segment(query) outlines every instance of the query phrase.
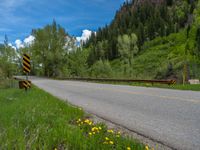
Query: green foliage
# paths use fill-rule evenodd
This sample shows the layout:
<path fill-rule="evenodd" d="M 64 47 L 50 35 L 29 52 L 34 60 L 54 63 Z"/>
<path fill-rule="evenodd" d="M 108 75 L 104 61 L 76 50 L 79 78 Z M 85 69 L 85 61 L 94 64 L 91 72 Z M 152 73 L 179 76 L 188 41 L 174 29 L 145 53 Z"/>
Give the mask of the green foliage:
<path fill-rule="evenodd" d="M 196 44 L 197 42 L 196 46 L 197 44 L 196 54 L 200 59 L 200 25 L 197 30 L 196 37 Z"/>
<path fill-rule="evenodd" d="M 32 49 L 34 50 L 32 55 L 36 61 L 35 64 L 34 62 L 36 68 L 40 68 L 43 72 L 42 76 L 43 75 L 50 77 L 61 76 L 63 70 L 65 66 L 66 56 L 68 53 L 69 47 L 73 48 L 71 43 L 73 43 L 74 39 L 70 37 L 60 25 L 57 25 L 55 21 L 52 21 L 54 22 L 50 25 L 45 26 L 43 29 L 38 29 L 33 31 L 33 35 L 35 38 L 34 44 L 32 45 Z"/>
<path fill-rule="evenodd" d="M 96 46 L 92 45 L 87 49 L 91 50 L 87 52 L 89 52 L 89 56 L 88 57 L 87 62 L 89 65 L 90 66 L 96 62 L 96 61 L 101 60 L 105 60 L 109 58 L 109 54 L 107 50 L 108 46 L 108 40 L 105 40 L 97 42 L 97 45 Z"/>
<path fill-rule="evenodd" d="M 129 59 L 129 60 L 133 58 L 133 56 L 137 54 L 138 52 L 137 41 L 137 37 L 133 32 L 130 36 L 125 34 L 126 35 L 120 36 L 118 38 L 118 43 L 117 47 L 118 47 L 120 57 L 123 59 Z"/>
<path fill-rule="evenodd" d="M 188 21 L 188 17 L 190 13 L 190 7 L 195 6 L 194 2 L 189 3 L 186 1 L 176 0 L 178 1 L 170 0 L 166 0 L 168 2 L 154 1 L 145 0 L 140 2 L 134 1 L 126 1 L 120 9 L 116 14 L 114 19 L 108 27 L 107 24 L 104 28 L 100 28 L 97 32 L 95 37 L 94 33 L 86 43 L 85 46 L 89 48 L 92 48 L 90 56 L 92 57 L 90 63 L 91 65 L 96 61 L 105 57 L 109 60 L 113 60 L 114 59 L 119 58 L 118 39 L 118 37 L 125 34 L 130 35 L 134 32 L 138 38 L 138 47 L 141 48 L 145 41 L 149 41 L 154 39 L 157 37 L 161 36 L 161 37 L 169 35 L 170 33 L 174 33 L 178 32 L 182 28 L 184 28 Z M 94 49 L 99 49 L 99 43 L 104 42 L 102 41 L 107 41 L 105 47 L 100 49 L 103 53 Z M 102 55 L 100 57 L 98 52 Z"/>
<path fill-rule="evenodd" d="M 76 48 L 78 49 L 70 51 L 67 57 L 67 66 L 69 73 L 70 74 L 64 76 L 82 77 L 87 76 L 88 72 L 87 74 L 88 65 L 87 64 L 88 52 L 89 54 L 88 49 Z"/>
<path fill-rule="evenodd" d="M 8 39 L 6 35 L 5 38 L 4 45 L 0 45 L 0 77 L 3 78 L 8 78 L 13 77 L 11 76 L 17 72 L 17 67 L 16 60 L 17 56 L 15 51 L 12 47 L 8 45 Z"/>
<path fill-rule="evenodd" d="M 137 37 L 133 32 L 130 36 L 126 34 L 118 37 L 118 42 L 117 46 L 119 53 L 119 54 L 121 58 L 124 63 L 124 74 L 126 74 L 126 72 L 132 63 L 133 57 L 134 56 L 138 53 L 137 38 Z"/>
<path fill-rule="evenodd" d="M 173 2 L 173 0 L 166 0 L 168 6 L 172 6 Z"/>
<path fill-rule="evenodd" d="M 91 67 L 90 71 L 90 75 L 93 77 L 97 77 L 104 78 L 111 77 L 112 75 L 112 69 L 110 64 L 109 61 L 104 61 L 100 60 L 98 61 Z"/>

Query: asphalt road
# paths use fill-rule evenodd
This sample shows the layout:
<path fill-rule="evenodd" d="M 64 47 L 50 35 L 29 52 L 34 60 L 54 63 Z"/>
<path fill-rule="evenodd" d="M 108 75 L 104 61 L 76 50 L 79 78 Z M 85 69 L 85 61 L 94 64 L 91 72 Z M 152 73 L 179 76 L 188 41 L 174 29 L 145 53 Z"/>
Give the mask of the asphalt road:
<path fill-rule="evenodd" d="M 95 114 L 113 122 L 121 125 L 129 129 L 161 142 L 175 149 L 187 150 L 200 150 L 200 92 L 184 91 L 153 88 L 138 87 L 118 85 L 99 84 L 74 81 L 61 81 L 35 78 L 31 81 L 39 87 L 52 94 L 64 100 L 67 100 L 71 103 L 84 108 L 88 112 Z"/>

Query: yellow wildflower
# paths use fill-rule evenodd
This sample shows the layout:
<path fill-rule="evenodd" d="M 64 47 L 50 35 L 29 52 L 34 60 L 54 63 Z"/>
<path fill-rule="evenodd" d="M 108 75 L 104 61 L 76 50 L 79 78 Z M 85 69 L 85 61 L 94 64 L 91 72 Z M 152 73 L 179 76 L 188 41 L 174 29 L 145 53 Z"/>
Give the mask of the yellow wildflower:
<path fill-rule="evenodd" d="M 107 132 L 111 133 L 115 133 L 114 132 L 113 130 L 107 130 Z"/>
<path fill-rule="evenodd" d="M 95 134 L 95 132 L 92 133 Z"/>
<path fill-rule="evenodd" d="M 81 122 L 81 120 L 80 118 L 76 121 L 77 123 Z"/>
<path fill-rule="evenodd" d="M 112 146 L 114 143 L 113 141 L 109 141 L 109 142 Z"/>
<path fill-rule="evenodd" d="M 87 119 L 83 122 L 87 123 L 90 122 L 90 121 L 91 120 Z"/>
<path fill-rule="evenodd" d="M 100 128 L 99 126 L 99 130 L 102 130 L 101 126 Z"/>
<path fill-rule="evenodd" d="M 145 150 L 149 150 L 149 148 L 146 144 L 145 149 Z"/>
<path fill-rule="evenodd" d="M 116 135 L 116 137 L 120 137 L 120 135 Z"/>
<path fill-rule="evenodd" d="M 89 135 L 92 136 L 92 134 L 93 133 L 89 132 Z"/>
<path fill-rule="evenodd" d="M 127 150 L 131 150 L 131 148 L 129 147 L 127 147 Z"/>
<path fill-rule="evenodd" d="M 105 137 L 105 140 L 109 140 L 109 138 L 107 137 Z"/>
<path fill-rule="evenodd" d="M 95 132 L 100 132 L 97 130 L 100 130 L 96 127 L 93 127 L 92 130 L 93 132 L 97 131 Z"/>

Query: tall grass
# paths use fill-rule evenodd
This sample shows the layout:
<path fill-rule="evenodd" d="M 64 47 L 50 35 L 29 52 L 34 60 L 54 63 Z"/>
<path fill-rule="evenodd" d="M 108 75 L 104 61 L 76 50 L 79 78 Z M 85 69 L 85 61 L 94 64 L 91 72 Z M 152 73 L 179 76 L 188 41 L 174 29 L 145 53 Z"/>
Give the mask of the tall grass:
<path fill-rule="evenodd" d="M 66 149 L 79 150 L 118 149 L 127 149 L 128 146 L 132 149 L 145 149 L 145 146 L 134 140 L 120 136 L 115 136 L 115 134 L 107 132 L 106 126 L 102 124 L 100 125 L 96 125 L 94 124 L 86 126 L 84 123 L 85 114 L 82 109 L 77 108 L 72 106 L 65 102 L 60 100 L 41 90 L 35 87 L 34 87 L 26 93 L 24 90 L 14 89 L 0 89 L 0 150 L 13 149 L 18 149 L 22 150 L 37 149 L 51 150 L 52 149 L 56 150 Z M 96 133 L 89 137 L 89 131 L 96 126 L 101 126 L 102 130 L 100 133 Z M 112 139 L 113 143 L 109 144 L 104 143 L 105 137 Z M 83 120 L 80 126 L 74 122 L 80 118 Z"/>

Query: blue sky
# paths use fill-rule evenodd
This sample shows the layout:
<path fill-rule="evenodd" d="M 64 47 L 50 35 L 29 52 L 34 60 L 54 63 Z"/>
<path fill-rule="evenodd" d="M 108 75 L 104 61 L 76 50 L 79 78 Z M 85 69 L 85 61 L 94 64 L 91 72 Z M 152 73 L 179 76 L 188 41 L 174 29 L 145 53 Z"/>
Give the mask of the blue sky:
<path fill-rule="evenodd" d="M 32 29 L 40 28 L 52 22 L 53 19 L 55 19 L 57 23 L 64 27 L 69 34 L 76 36 L 81 36 L 82 30 L 86 29 L 94 31 L 100 27 L 104 26 L 104 25 L 109 23 L 113 18 L 115 13 L 120 7 L 124 0 L 0 0 L 0 42 L 2 43 L 4 39 L 4 35 L 7 34 L 10 43 L 14 43 L 16 39 L 23 40 L 30 35 Z"/>

